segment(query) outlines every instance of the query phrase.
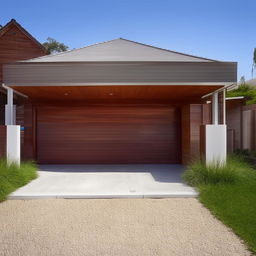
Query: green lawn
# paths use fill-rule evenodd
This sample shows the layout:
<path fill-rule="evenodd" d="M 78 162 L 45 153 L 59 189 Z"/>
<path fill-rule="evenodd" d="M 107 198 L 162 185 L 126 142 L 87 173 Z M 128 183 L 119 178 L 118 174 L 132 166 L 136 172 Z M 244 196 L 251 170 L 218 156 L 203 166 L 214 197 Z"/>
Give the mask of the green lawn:
<path fill-rule="evenodd" d="M 248 247 L 252 252 L 256 253 L 256 170 L 252 169 L 241 157 L 230 156 L 226 167 L 206 167 L 204 163 L 200 162 L 195 163 L 190 166 L 189 170 L 185 173 L 184 178 L 189 184 L 195 186 L 199 191 L 199 199 L 215 216 L 228 226 L 239 236 L 244 240 Z"/>
<path fill-rule="evenodd" d="M 7 166 L 6 161 L 2 159 L 0 159 L 0 202 L 6 199 L 9 194 L 14 191 L 18 188 L 25 185 L 26 184 L 37 177 L 37 168 L 35 164 L 31 162 L 22 162 L 20 168 L 19 168 L 15 165 L 13 165 Z"/>

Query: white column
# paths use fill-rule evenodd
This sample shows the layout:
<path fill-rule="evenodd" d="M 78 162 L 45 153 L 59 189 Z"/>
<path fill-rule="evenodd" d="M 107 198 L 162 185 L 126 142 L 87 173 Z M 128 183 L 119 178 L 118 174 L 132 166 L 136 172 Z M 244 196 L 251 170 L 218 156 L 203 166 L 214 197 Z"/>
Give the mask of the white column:
<path fill-rule="evenodd" d="M 227 130 L 226 125 L 206 125 L 205 128 L 205 159 L 207 164 L 217 164 L 215 163 L 223 164 L 226 162 L 227 152 Z"/>
<path fill-rule="evenodd" d="M 16 122 L 16 116 L 15 112 L 16 109 L 13 104 L 13 89 L 9 88 L 7 88 L 7 105 L 5 107 L 5 125 L 14 125 Z"/>
<path fill-rule="evenodd" d="M 225 92 L 223 89 L 223 120 L 223 124 L 218 124 L 220 123 L 219 114 L 219 107 L 218 92 L 215 92 L 212 96 L 212 124 L 210 125 L 205 125 L 205 132 L 204 136 L 205 140 L 205 149 L 204 147 L 205 153 L 205 159 L 207 164 L 224 164 L 226 163 L 227 153 L 227 138 L 226 115 L 226 107 Z"/>
<path fill-rule="evenodd" d="M 7 125 L 7 138 L 6 143 L 7 141 L 6 149 L 7 163 L 9 164 L 13 163 L 19 166 L 20 166 L 20 126 L 18 125 Z"/>
<path fill-rule="evenodd" d="M 11 124 L 15 125 L 16 123 L 16 105 L 13 105 L 12 118 L 8 113 L 8 105 L 5 105 L 5 125 L 13 125 Z"/>
<path fill-rule="evenodd" d="M 223 124 L 226 124 L 226 91 L 224 88 L 223 93 Z"/>
<path fill-rule="evenodd" d="M 212 97 L 212 124 L 217 125 L 218 125 L 219 121 L 218 105 L 218 92 L 217 92 L 213 94 Z"/>

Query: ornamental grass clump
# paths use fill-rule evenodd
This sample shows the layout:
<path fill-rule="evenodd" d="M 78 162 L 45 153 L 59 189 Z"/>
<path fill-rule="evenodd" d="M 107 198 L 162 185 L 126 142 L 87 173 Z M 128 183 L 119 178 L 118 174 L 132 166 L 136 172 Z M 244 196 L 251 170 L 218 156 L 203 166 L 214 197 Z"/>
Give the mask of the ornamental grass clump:
<path fill-rule="evenodd" d="M 226 165 L 218 162 L 210 164 L 206 164 L 204 161 L 200 160 L 195 161 L 189 166 L 187 171 L 184 173 L 183 177 L 188 184 L 194 186 L 198 186 L 208 184 L 228 183 L 232 183 L 236 182 L 239 178 L 243 176 L 243 172 L 247 171 L 251 171 L 251 168 L 249 164 L 245 162 L 243 158 L 240 156 L 231 155 L 227 159 Z"/>
<path fill-rule="evenodd" d="M 29 182 L 37 177 L 37 168 L 36 164 L 30 161 L 21 163 L 20 167 L 14 164 L 8 165 L 5 159 L 0 159 L 0 201 L 1 201 L 5 200 L 10 193 L 14 191 L 18 188 L 25 185 Z"/>

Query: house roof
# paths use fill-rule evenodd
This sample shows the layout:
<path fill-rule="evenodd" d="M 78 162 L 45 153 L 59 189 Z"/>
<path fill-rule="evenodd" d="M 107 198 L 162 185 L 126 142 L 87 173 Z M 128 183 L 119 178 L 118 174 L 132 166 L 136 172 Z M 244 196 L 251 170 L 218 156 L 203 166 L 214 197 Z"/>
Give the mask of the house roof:
<path fill-rule="evenodd" d="M 256 86 L 256 79 L 253 79 L 245 81 L 245 84 L 250 84 L 248 85 Z"/>
<path fill-rule="evenodd" d="M 5 26 L 1 27 L 0 28 L 0 37 L 4 35 L 13 25 L 16 27 L 23 33 L 28 37 L 36 44 L 46 53 L 46 50 L 44 46 L 38 41 L 26 30 L 14 19 L 11 19 Z"/>
<path fill-rule="evenodd" d="M 49 55 L 41 57 L 23 61 L 21 62 L 124 62 L 128 61 L 157 62 L 218 62 L 215 60 L 213 60 L 194 56 L 160 48 L 136 42 L 121 38 L 92 45 L 81 48 L 68 51 L 52 55 Z"/>

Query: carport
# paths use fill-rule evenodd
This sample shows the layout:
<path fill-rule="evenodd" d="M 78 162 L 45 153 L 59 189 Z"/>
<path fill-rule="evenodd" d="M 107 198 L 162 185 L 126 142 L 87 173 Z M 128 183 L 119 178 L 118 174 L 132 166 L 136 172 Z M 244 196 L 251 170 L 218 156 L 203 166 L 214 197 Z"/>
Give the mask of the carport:
<path fill-rule="evenodd" d="M 207 162 L 218 160 L 225 161 L 226 155 L 225 96 L 225 88 L 236 81 L 236 63 L 226 62 L 198 57 L 150 46 L 120 38 L 106 42 L 62 53 L 4 65 L 4 87 L 9 93 L 6 108 L 6 127 L 0 127 L 0 136 L 6 137 L 6 154 L 10 160 L 20 162 L 20 127 L 16 125 L 13 101 L 13 94 L 18 93 L 24 96 L 23 106 L 24 112 L 19 114 L 24 133 L 24 143 L 21 154 L 23 159 L 32 159 L 41 165 L 40 178 L 18 191 L 26 191 L 27 187 L 37 189 L 45 187 L 44 195 L 58 196 L 58 190 L 65 196 L 66 187 L 71 187 L 78 197 L 80 186 L 84 197 L 90 185 L 94 188 L 88 192 L 90 196 L 105 193 L 112 196 L 116 193 L 122 195 L 147 196 L 147 187 L 155 188 L 159 196 L 172 193 L 169 185 L 179 183 L 179 188 L 185 188 L 180 179 L 181 172 L 172 181 L 171 177 L 176 168 L 182 168 L 180 164 L 188 164 L 193 159 L 205 156 Z M 206 104 L 205 95 L 212 96 L 212 104 Z M 158 181 L 156 172 L 162 173 L 162 181 Z M 49 186 L 44 187 L 45 182 L 49 177 Z M 99 166 L 104 166 L 104 170 L 99 171 Z M 51 188 L 51 180 L 56 180 Z M 101 188 L 107 188 L 102 193 Z M 122 186 L 124 190 L 117 190 Z M 113 178 L 107 183 L 109 177 Z M 90 179 L 92 173 L 94 178 Z"/>

